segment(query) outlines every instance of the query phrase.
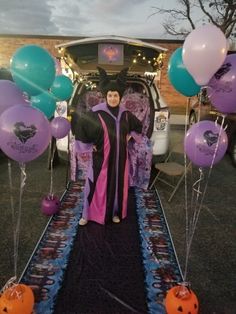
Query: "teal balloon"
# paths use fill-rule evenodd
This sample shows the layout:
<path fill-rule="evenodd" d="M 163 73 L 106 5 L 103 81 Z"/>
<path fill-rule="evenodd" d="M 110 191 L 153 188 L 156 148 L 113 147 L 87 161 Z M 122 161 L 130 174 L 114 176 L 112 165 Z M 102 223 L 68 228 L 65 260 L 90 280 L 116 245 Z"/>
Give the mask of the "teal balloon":
<path fill-rule="evenodd" d="M 39 46 L 35 45 L 25 45 L 17 50 L 12 57 L 10 66 L 10 70 L 13 78 L 18 87 L 25 92 L 30 96 L 34 96 L 42 93 L 50 88 L 55 78 L 56 68 L 55 64 L 54 59 L 47 50 Z"/>
<path fill-rule="evenodd" d="M 34 96 L 31 97 L 31 101 L 32 107 L 33 107 L 43 112 L 48 119 L 52 118 L 56 109 L 56 100 L 54 96 L 50 93 L 48 92 L 44 92 L 44 93 Z"/>
<path fill-rule="evenodd" d="M 51 88 L 51 92 L 54 94 L 58 101 L 68 100 L 71 96 L 73 91 L 73 84 L 72 82 L 67 76 L 63 75 L 59 75 L 57 76 L 56 76 Z"/>
<path fill-rule="evenodd" d="M 181 48 L 177 48 L 171 56 L 168 65 L 168 77 L 171 83 L 176 90 L 185 96 L 190 97 L 196 95 L 200 92 L 200 86 L 196 84 L 195 80 L 193 78 L 189 73 L 183 63 L 182 54 L 182 48 L 180 47 Z"/>

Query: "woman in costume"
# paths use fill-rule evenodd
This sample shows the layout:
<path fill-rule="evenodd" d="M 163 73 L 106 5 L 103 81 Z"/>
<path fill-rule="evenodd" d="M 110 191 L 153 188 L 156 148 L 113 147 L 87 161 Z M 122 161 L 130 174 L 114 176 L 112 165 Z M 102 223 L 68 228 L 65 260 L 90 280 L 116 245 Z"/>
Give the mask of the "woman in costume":
<path fill-rule="evenodd" d="M 110 81 L 105 70 L 99 67 L 100 80 L 99 84 L 101 92 L 104 94 L 106 101 L 93 107 L 91 112 L 81 113 L 72 119 L 72 125 L 75 136 L 75 140 L 76 150 L 81 153 L 92 152 L 92 161 L 89 169 L 87 173 L 87 178 L 84 191 L 84 206 L 82 216 L 79 222 L 80 225 L 85 225 L 90 220 L 102 224 L 112 221 L 118 223 L 127 216 L 128 178 L 129 172 L 127 144 L 131 136 L 137 141 L 139 141 L 142 128 L 141 122 L 130 112 L 124 108 L 119 106 L 125 87 L 126 77 L 128 69 L 123 69 L 117 76 L 115 81 Z"/>

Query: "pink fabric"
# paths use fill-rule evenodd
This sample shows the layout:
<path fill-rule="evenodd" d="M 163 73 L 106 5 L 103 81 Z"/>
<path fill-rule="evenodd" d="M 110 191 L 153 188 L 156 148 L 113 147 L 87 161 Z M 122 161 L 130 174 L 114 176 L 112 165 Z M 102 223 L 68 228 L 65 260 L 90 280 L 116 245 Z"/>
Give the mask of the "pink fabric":
<path fill-rule="evenodd" d="M 123 194 L 122 211 L 122 218 L 124 219 L 127 215 L 127 211 L 128 195 L 128 190 L 129 186 L 128 185 L 129 169 L 128 150 L 127 153 L 127 155 L 125 167 L 124 180 L 123 190 Z"/>
<path fill-rule="evenodd" d="M 102 169 L 97 180 L 96 185 L 96 189 L 93 198 L 89 207 L 87 210 L 87 220 L 90 220 L 95 221 L 101 224 L 105 223 L 106 206 L 107 188 L 107 173 L 108 165 L 110 150 L 110 145 L 109 141 L 108 132 L 105 122 L 102 119 L 100 115 L 99 115 L 104 131 L 104 158 L 102 166 Z"/>

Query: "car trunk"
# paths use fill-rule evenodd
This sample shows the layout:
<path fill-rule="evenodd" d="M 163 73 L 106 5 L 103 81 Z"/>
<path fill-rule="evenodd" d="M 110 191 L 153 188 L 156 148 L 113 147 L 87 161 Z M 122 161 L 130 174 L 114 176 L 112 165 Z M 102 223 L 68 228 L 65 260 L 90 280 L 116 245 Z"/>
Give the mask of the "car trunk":
<path fill-rule="evenodd" d="M 147 43 L 140 40 L 132 39 L 124 37 L 112 36 L 87 38 L 66 43 L 56 46 L 61 54 L 66 60 L 67 64 L 69 64 L 72 70 L 85 74 L 86 73 L 97 72 L 97 66 L 101 66 L 108 72 L 117 72 L 125 67 L 129 67 L 129 73 L 143 75 L 147 72 L 157 72 L 160 67 L 160 59 L 162 55 L 167 49 L 161 47 L 156 45 Z"/>
<path fill-rule="evenodd" d="M 161 62 L 163 54 L 167 49 L 143 41 L 124 37 L 110 36 L 102 37 L 86 38 L 62 44 L 56 46 L 67 65 L 71 68 L 79 83 L 78 91 L 77 87 L 74 96 L 70 102 L 70 107 L 75 107 L 78 102 L 81 104 L 83 103 L 85 108 L 91 107 L 89 103 L 98 103 L 100 100 L 96 92 L 96 87 L 85 83 L 85 79 L 91 82 L 98 79 L 98 73 L 97 66 L 104 68 L 108 74 L 112 75 L 117 73 L 125 67 L 129 67 L 127 82 L 139 82 L 140 87 L 146 85 L 146 94 L 143 89 L 125 93 L 123 97 L 123 105 L 126 106 L 126 101 L 130 111 L 142 121 L 144 134 L 150 139 L 154 131 L 155 137 L 164 142 L 166 137 L 166 132 L 163 141 L 161 137 L 163 132 L 161 130 L 154 130 L 154 120 L 158 118 L 162 113 L 160 107 L 158 94 L 154 97 L 151 91 L 150 87 L 153 83 L 155 77 L 161 69 Z M 81 92 L 89 95 L 82 100 Z M 83 89 L 79 87 L 85 85 Z M 142 119 L 139 118 L 141 113 Z"/>

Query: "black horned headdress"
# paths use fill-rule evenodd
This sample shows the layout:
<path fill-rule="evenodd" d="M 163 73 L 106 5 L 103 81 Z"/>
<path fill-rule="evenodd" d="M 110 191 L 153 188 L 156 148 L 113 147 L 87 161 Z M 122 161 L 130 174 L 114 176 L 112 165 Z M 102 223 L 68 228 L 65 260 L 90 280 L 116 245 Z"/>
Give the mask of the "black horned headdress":
<path fill-rule="evenodd" d="M 103 68 L 99 67 L 96 68 L 98 69 L 100 78 L 99 83 L 99 88 L 101 92 L 105 95 L 106 95 L 108 91 L 118 91 L 118 92 L 121 98 L 122 97 L 126 87 L 126 80 L 128 69 L 129 68 L 125 68 L 120 71 L 114 78 L 109 78 L 106 72 Z"/>

